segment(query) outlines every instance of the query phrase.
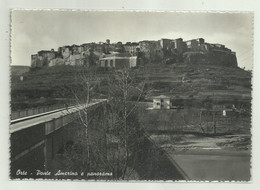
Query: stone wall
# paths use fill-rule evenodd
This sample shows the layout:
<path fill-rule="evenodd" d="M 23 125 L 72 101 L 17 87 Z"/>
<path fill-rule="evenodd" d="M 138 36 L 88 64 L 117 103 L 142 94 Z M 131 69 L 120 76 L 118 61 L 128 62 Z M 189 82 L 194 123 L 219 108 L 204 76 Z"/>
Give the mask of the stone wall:
<path fill-rule="evenodd" d="M 209 64 L 222 66 L 229 67 L 237 67 L 238 65 L 236 57 L 236 55 L 232 53 L 230 53 L 226 51 L 216 51 L 212 50 L 214 51 L 205 52 L 199 51 L 201 52 L 196 51 L 190 52 L 185 52 L 183 55 L 183 59 L 185 63 L 192 64 Z"/>

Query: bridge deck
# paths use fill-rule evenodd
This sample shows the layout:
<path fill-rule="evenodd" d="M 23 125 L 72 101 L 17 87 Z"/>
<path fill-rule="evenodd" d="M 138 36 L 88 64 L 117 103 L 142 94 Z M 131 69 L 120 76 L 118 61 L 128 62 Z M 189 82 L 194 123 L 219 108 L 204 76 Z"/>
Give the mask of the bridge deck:
<path fill-rule="evenodd" d="M 84 105 L 81 105 L 77 106 L 72 106 L 68 108 L 68 110 L 65 109 L 61 110 L 60 109 L 56 112 L 50 111 L 52 112 L 47 112 L 36 117 L 31 117 L 21 118 L 21 121 L 17 122 L 12 124 L 12 120 L 11 122 L 10 129 L 10 133 L 14 133 L 15 132 L 38 124 L 47 122 L 60 117 L 66 115 L 77 112 L 77 111 L 81 110 L 86 106 Z M 93 102 L 87 105 L 90 107 L 94 105 L 102 102 L 107 100 L 100 100 L 98 101 Z"/>

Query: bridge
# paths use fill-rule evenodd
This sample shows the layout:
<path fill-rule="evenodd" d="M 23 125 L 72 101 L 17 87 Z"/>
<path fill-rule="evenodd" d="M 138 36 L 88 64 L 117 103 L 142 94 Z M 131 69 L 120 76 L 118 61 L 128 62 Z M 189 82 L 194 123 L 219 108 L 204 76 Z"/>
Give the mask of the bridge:
<path fill-rule="evenodd" d="M 10 131 L 11 153 L 11 178 L 35 178 L 36 173 L 35 172 L 36 170 L 47 171 L 50 169 L 51 162 L 58 151 L 69 141 L 73 141 L 75 128 L 71 127 L 72 123 L 79 120 L 79 111 L 85 109 L 92 110 L 107 104 L 107 100 L 103 99 L 101 100 L 96 100 L 87 105 L 71 106 L 67 108 L 61 108 L 54 110 L 38 114 L 11 120 Z"/>
<path fill-rule="evenodd" d="M 80 105 L 76 106 L 71 106 L 67 108 L 60 108 L 46 112 L 42 112 L 24 117 L 11 120 L 10 131 L 11 152 L 10 163 L 11 169 L 10 175 L 11 179 L 46 178 L 52 179 L 56 176 L 37 175 L 37 171 L 44 173 L 50 172 L 53 174 L 65 168 L 57 163 L 57 159 L 67 143 L 76 142 L 78 135 L 84 133 L 85 129 L 80 122 L 80 111 L 86 108 L 86 105 Z M 153 179 L 156 180 L 160 179 L 163 180 L 170 179 L 179 180 L 187 179 L 183 171 L 178 167 L 176 163 L 171 160 L 167 154 L 153 143 L 145 134 L 142 143 L 142 150 L 132 155 L 130 162 L 133 168 L 139 175 L 138 179 L 149 180 Z M 116 149 L 120 149 L 120 147 L 114 143 L 113 139 L 109 139 L 109 132 L 111 124 L 111 117 L 113 117 L 107 100 L 94 100 L 87 106 L 89 123 L 88 134 L 90 149 L 98 153 L 102 152 L 102 156 L 107 156 L 114 161 L 108 156 Z M 118 176 L 118 172 L 115 168 L 113 175 Z"/>

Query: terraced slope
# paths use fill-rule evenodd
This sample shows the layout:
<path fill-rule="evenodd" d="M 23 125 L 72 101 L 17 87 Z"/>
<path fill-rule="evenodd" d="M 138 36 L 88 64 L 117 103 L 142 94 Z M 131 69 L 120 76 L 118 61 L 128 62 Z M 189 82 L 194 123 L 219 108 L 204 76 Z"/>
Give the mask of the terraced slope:
<path fill-rule="evenodd" d="M 134 69 L 136 76 L 135 80 L 140 81 L 146 78 L 147 88 L 151 89 L 150 97 L 152 96 L 164 94 L 176 99 L 194 99 L 194 100 L 211 98 L 216 101 L 237 102 L 245 102 L 250 104 L 251 100 L 251 73 L 238 68 L 233 68 L 209 65 L 187 64 L 179 63 L 174 65 L 158 64 L 150 64 Z M 29 72 L 24 74 L 24 80 L 21 82 L 17 76 L 13 76 L 11 86 L 12 103 L 14 108 L 20 103 L 28 102 L 28 104 L 33 102 L 37 103 L 38 102 L 46 103 L 54 100 L 66 98 L 74 98 L 70 91 L 81 83 L 77 77 L 77 73 L 81 68 L 76 69 L 71 66 L 56 66 L 58 67 L 46 68 Z M 106 71 L 104 72 L 99 72 L 96 76 L 99 86 L 95 89 L 96 97 L 109 95 L 107 85 L 108 76 L 112 72 Z"/>

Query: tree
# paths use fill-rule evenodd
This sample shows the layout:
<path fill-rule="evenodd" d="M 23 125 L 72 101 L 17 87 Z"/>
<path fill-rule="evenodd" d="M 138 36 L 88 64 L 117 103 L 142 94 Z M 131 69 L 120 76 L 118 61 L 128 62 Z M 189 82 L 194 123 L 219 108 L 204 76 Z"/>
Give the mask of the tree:
<path fill-rule="evenodd" d="M 130 68 L 124 68 L 119 70 L 115 70 L 114 72 L 110 77 L 109 83 L 111 100 L 110 101 L 111 106 L 116 119 L 114 120 L 114 124 L 115 134 L 117 134 L 120 140 L 123 142 L 124 152 L 122 168 L 122 173 L 121 178 L 125 180 L 127 170 L 130 166 L 130 159 L 131 155 L 135 152 L 135 147 L 138 147 L 138 143 L 142 143 L 140 139 L 143 137 L 143 131 L 141 128 L 137 118 L 136 112 L 135 112 L 138 106 L 138 103 L 143 96 L 148 92 L 145 89 L 145 80 L 141 81 L 142 82 L 137 82 L 137 77 L 135 71 Z"/>
<path fill-rule="evenodd" d="M 95 88 L 100 84 L 100 80 L 97 76 L 96 67 L 92 66 L 75 66 L 73 71 L 75 75 L 74 80 L 74 87 L 70 89 L 75 101 L 74 104 L 75 105 L 74 109 L 77 109 L 77 116 L 79 119 L 79 127 L 75 130 L 76 134 L 75 142 L 65 151 L 65 155 L 67 162 L 68 168 L 74 168 L 80 172 L 84 172 L 92 170 L 96 170 L 108 167 L 108 164 L 106 160 L 105 149 L 105 135 L 106 127 L 104 116 L 104 112 L 107 112 L 106 108 L 95 108 L 94 113 L 90 112 L 90 105 L 96 101 L 92 98 L 95 96 Z"/>
<path fill-rule="evenodd" d="M 76 142 L 67 150 L 65 155 L 67 160 L 68 166 L 81 172 L 93 170 L 91 171 L 102 171 L 106 170 L 113 171 L 115 179 L 126 179 L 129 173 L 133 173 L 133 166 L 139 164 L 133 158 L 138 154 L 142 153 L 142 145 L 144 136 L 144 132 L 138 120 L 137 111 L 139 101 L 144 97 L 147 92 L 145 89 L 145 78 L 137 76 L 135 70 L 129 68 L 125 68 L 105 73 L 109 76 L 103 80 L 108 80 L 108 87 L 109 93 L 108 102 L 108 106 L 98 110 L 98 113 L 89 112 L 89 104 L 91 104 L 92 97 L 95 97 L 97 88 L 101 82 L 101 77 L 97 76 L 96 68 L 83 68 L 75 70 L 75 86 L 72 90 L 74 95 L 76 104 L 79 108 L 78 113 L 81 129 L 83 129 L 85 133 L 79 133 L 77 136 Z M 117 148 L 111 148 L 110 144 L 115 142 L 116 140 Z"/>

